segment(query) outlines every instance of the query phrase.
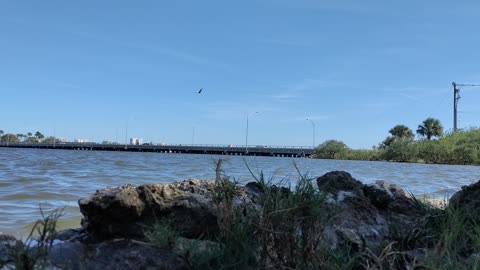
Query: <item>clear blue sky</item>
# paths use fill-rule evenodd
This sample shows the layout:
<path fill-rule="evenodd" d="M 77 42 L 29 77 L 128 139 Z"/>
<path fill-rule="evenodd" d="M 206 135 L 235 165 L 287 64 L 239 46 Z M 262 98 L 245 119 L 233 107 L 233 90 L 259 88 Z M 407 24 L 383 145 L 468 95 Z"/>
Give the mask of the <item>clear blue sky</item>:
<path fill-rule="evenodd" d="M 427 117 L 439 118 L 447 130 L 452 128 L 452 81 L 480 83 L 480 36 L 478 30 L 480 23 L 480 3 L 476 1 L 290 1 L 283 0 L 207 1 L 12 1 L 0 0 L 0 129 L 14 133 L 41 132 L 71 139 L 82 138 L 94 141 L 124 139 L 126 120 L 133 117 L 129 122 L 129 137 L 140 137 L 147 141 L 191 144 L 193 128 L 195 144 L 244 144 L 247 113 L 260 111 L 250 117 L 249 143 L 253 145 L 312 145 L 312 125 L 305 119 L 309 117 L 316 122 L 316 143 L 332 138 L 342 140 L 352 148 L 369 148 L 383 140 L 394 125 L 405 124 L 414 130 Z M 466 88 L 461 91 L 459 127 L 479 126 L 480 88 Z M 204 89 L 202 94 L 195 94 L 200 88 Z"/>

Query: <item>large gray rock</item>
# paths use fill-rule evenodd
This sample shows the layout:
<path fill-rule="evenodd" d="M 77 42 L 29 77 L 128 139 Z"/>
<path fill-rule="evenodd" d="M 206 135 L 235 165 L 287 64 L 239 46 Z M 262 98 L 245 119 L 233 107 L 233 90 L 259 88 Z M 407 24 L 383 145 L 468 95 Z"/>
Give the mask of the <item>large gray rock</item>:
<path fill-rule="evenodd" d="M 460 208 L 465 211 L 466 214 L 470 215 L 470 217 L 479 218 L 480 216 L 480 181 L 477 182 L 470 185 L 462 186 L 461 190 L 457 192 L 450 198 L 449 203 L 449 207 L 453 207 Z"/>
<path fill-rule="evenodd" d="M 23 246 L 22 242 L 17 240 L 14 236 L 8 235 L 4 235 L 0 233 L 0 269 L 3 269 L 5 266 L 5 269 L 10 269 L 14 265 L 16 254 L 16 250 L 18 246 Z"/>
<path fill-rule="evenodd" d="M 107 188 L 99 190 L 93 195 L 79 200 L 80 211 L 84 216 L 82 223 L 89 235 L 101 239 L 110 239 L 115 237 L 136 238 L 142 238 L 146 230 L 156 222 L 166 221 L 183 235 L 191 238 L 215 234 L 219 231 L 218 220 L 220 214 L 217 205 L 214 201 L 215 182 L 191 179 L 170 184 L 149 184 L 136 187 L 128 185 L 117 188 Z M 258 194 L 248 188 L 242 187 L 237 187 L 237 194 L 233 200 L 234 207 L 257 207 Z"/>
<path fill-rule="evenodd" d="M 145 243 L 128 241 L 129 240 L 111 240 L 92 245 L 88 245 L 80 242 L 62 242 L 54 246 L 49 254 L 49 258 L 52 266 L 57 267 L 57 269 L 70 269 L 74 270 L 93 269 L 111 270 L 118 269 L 152 269 L 175 270 L 183 270 L 190 269 L 187 262 L 183 258 L 172 251 L 173 250 L 159 248 Z"/>
<path fill-rule="evenodd" d="M 391 240 L 394 235 L 404 235 L 414 228 L 418 219 L 422 216 L 423 210 L 416 207 L 414 201 L 410 198 L 399 188 L 384 181 L 378 181 L 370 185 L 365 185 L 352 177 L 348 172 L 334 171 L 317 178 L 317 184 L 320 191 L 325 192 L 329 211 L 337 213 L 324 230 L 323 237 L 327 244 L 332 248 L 347 245 L 358 250 L 368 247 L 373 249 L 381 247 L 385 240 Z"/>

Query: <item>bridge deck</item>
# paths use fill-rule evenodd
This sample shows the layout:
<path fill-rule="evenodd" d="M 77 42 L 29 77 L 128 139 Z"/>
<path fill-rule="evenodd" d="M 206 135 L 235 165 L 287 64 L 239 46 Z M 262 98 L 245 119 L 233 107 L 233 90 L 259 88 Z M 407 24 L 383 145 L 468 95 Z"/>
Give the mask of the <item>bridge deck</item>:
<path fill-rule="evenodd" d="M 147 152 L 176 153 L 203 154 L 234 155 L 265 156 L 294 157 L 308 157 L 312 155 L 313 151 L 311 147 L 272 146 L 252 146 L 246 147 L 214 145 L 132 145 L 110 144 L 82 143 L 59 143 L 55 144 L 39 143 L 1 143 L 0 147 L 21 148 L 34 148 L 53 149 L 76 150 L 116 151 Z"/>

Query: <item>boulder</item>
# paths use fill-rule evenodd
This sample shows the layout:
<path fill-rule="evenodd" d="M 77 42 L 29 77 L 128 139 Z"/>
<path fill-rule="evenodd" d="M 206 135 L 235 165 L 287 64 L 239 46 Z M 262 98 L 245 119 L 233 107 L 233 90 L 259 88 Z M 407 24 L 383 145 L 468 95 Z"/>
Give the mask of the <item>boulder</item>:
<path fill-rule="evenodd" d="M 49 258 L 52 265 L 58 269 L 101 269 L 105 270 L 114 269 L 154 269 L 177 270 L 191 269 L 186 261 L 172 250 L 159 248 L 142 242 L 134 242 L 124 239 L 117 240 L 106 241 L 92 245 L 88 245 L 77 241 L 73 242 L 67 241 L 54 245 L 49 254 Z"/>
<path fill-rule="evenodd" d="M 462 186 L 461 190 L 457 192 L 450 198 L 449 203 L 449 207 L 461 208 L 466 213 L 472 217 L 478 218 L 480 213 L 480 181 L 469 185 Z"/>
<path fill-rule="evenodd" d="M 138 186 L 127 185 L 117 188 L 107 188 L 98 190 L 94 195 L 79 200 L 80 211 L 83 215 L 82 225 L 90 235 L 99 239 L 109 239 L 117 237 L 134 238 L 134 239 L 143 238 L 144 232 L 157 222 L 167 222 L 185 237 L 196 238 L 202 236 L 215 235 L 219 229 L 218 224 L 219 212 L 217 205 L 214 201 L 215 182 L 192 179 L 169 184 L 149 184 Z M 254 190 L 243 187 L 237 187 L 237 193 L 233 199 L 233 207 L 258 207 L 258 195 Z"/>
<path fill-rule="evenodd" d="M 18 240 L 13 236 L 9 235 L 5 235 L 0 233 L 0 269 L 13 269 L 16 258 L 16 252 L 17 246 L 22 246 L 23 244 L 22 242 Z"/>
<path fill-rule="evenodd" d="M 325 193 L 327 200 L 327 207 L 330 212 L 336 213 L 330 224 L 324 229 L 323 237 L 327 244 L 333 249 L 346 245 L 358 250 L 367 247 L 373 249 L 380 248 L 385 240 L 392 240 L 393 235 L 401 235 L 413 229 L 417 221 L 423 215 L 423 210 L 415 206 L 415 202 L 398 187 L 383 181 L 378 181 L 370 185 L 365 185 L 352 177 L 349 173 L 341 171 L 334 171 L 317 178 L 317 184 L 320 191 Z"/>

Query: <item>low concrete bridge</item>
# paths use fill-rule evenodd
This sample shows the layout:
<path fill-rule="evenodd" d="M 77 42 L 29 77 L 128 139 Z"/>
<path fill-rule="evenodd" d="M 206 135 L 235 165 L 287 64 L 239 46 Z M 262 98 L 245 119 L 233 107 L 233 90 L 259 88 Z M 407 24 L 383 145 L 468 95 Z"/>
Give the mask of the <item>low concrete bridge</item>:
<path fill-rule="evenodd" d="M 53 149 L 76 150 L 116 151 L 145 152 L 176 153 L 199 154 L 235 155 L 262 156 L 289 157 L 310 157 L 313 153 L 312 147 L 298 146 L 251 146 L 213 145 L 184 145 L 180 144 L 176 145 L 134 145 L 85 143 L 58 143 L 54 144 L 40 143 L 0 143 L 0 147 L 19 148 L 34 148 Z"/>

